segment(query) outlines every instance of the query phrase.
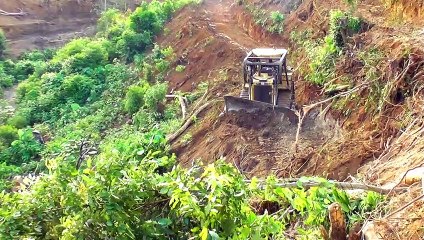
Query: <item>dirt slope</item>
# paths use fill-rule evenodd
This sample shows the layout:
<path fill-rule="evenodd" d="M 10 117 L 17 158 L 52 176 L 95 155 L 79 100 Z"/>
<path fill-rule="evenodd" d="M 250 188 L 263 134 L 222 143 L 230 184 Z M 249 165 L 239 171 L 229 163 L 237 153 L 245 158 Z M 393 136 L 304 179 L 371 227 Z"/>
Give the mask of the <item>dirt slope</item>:
<path fill-rule="evenodd" d="M 301 138 L 298 145 L 299 151 L 295 154 L 292 149 L 297 129 L 295 125 L 289 125 L 274 113 L 261 113 L 253 115 L 244 113 L 222 115 L 218 117 L 224 108 L 221 103 L 211 108 L 199 123 L 184 134 L 192 140 L 178 142 L 173 146 L 181 163 L 185 165 L 190 165 L 192 161 L 200 159 L 206 162 L 212 162 L 219 158 L 225 158 L 236 165 L 240 170 L 249 175 L 264 176 L 271 174 L 286 176 L 302 172 L 306 163 L 315 149 L 336 134 L 334 130 L 335 122 L 323 120 L 316 122 L 311 118 L 302 130 Z M 238 95 L 241 81 L 241 63 L 245 55 L 250 49 L 258 47 L 288 47 L 287 40 L 282 36 L 270 34 L 252 22 L 251 16 L 245 12 L 243 8 L 230 1 L 217 1 L 206 0 L 200 8 L 183 10 L 166 28 L 171 29 L 179 29 L 177 33 L 163 35 L 158 41 L 163 45 L 171 45 L 176 51 L 176 55 L 180 56 L 176 63 L 186 65 L 186 70 L 182 73 L 172 72 L 168 77 L 171 87 L 171 91 L 192 91 L 202 82 L 209 82 L 212 99 L 227 94 Z"/>
<path fill-rule="evenodd" d="M 96 15 L 93 11 L 93 1 L 87 1 L 60 1 L 18 0 L 9 1 L 0 1 L 0 9 L 11 13 L 24 12 L 23 16 L 0 16 L 0 26 L 4 31 L 9 41 L 9 54 L 15 56 L 29 49 L 52 47 L 56 47 L 62 45 L 67 41 L 77 36 L 90 35 L 94 33 L 94 27 Z"/>
<path fill-rule="evenodd" d="M 300 135 L 302 143 L 295 155 L 290 147 L 294 141 L 294 127 L 286 124 L 274 113 L 261 113 L 254 115 L 243 113 L 222 115 L 223 103 L 218 103 L 199 116 L 195 124 L 185 132 L 173 147 L 183 165 L 188 165 L 197 160 L 211 162 L 221 157 L 232 163 L 248 176 L 262 176 L 273 174 L 282 177 L 309 175 L 318 175 L 340 180 L 357 176 L 369 182 L 380 184 L 396 181 L 406 170 L 424 164 L 421 154 L 421 145 L 411 144 L 403 150 L 384 158 L 384 163 L 379 157 L 386 153 L 388 146 L 394 143 L 402 131 L 399 127 L 404 119 L 406 104 L 410 107 L 407 101 L 387 106 L 378 118 L 368 113 L 361 101 L 351 105 L 348 115 L 331 109 L 326 118 L 315 121 L 315 115 L 308 121 Z M 224 94 L 238 95 L 241 80 L 241 62 L 248 49 L 256 47 L 286 47 L 290 49 L 289 62 L 296 67 L 302 64 L 303 56 L 297 53 L 295 47 L 289 40 L 288 33 L 294 30 L 311 30 L 314 38 L 321 38 L 328 34 L 328 12 L 335 7 L 348 11 L 349 7 L 339 0 L 314 1 L 310 0 L 300 1 L 247 1 L 258 8 L 273 11 L 277 9 L 286 13 L 285 34 L 280 36 L 270 34 L 255 24 L 250 14 L 242 7 L 229 0 L 216 1 L 206 0 L 200 7 L 184 9 L 167 27 L 169 33 L 158 39 L 163 46 L 171 45 L 179 58 L 174 65 L 187 65 L 183 73 L 171 72 L 167 77 L 173 91 L 192 91 L 202 82 L 208 82 L 210 87 L 209 99 L 220 99 Z M 398 0 L 391 6 L 385 7 L 378 1 L 360 1 L 355 13 L 364 18 L 369 25 L 369 29 L 354 37 L 354 49 L 365 51 L 376 48 L 384 53 L 385 61 L 377 67 L 383 72 L 381 77 L 386 83 L 406 74 L 406 79 L 420 79 L 420 65 L 405 71 L 407 64 L 423 53 L 423 6 Z M 379 222 L 387 225 L 380 230 L 385 239 L 397 239 L 392 229 L 399 229 L 407 239 L 422 239 L 422 206 L 418 204 L 415 216 L 401 215 L 406 221 L 392 225 L 385 219 Z M 296 73 L 296 98 L 299 105 L 309 104 L 324 98 L 320 89 L 304 81 L 304 77 Z M 348 76 L 356 85 L 364 81 L 364 73 L 354 53 L 337 64 L 338 74 Z M 389 209 L 394 210 L 418 195 L 421 188 L 411 188 L 411 192 L 393 198 Z M 357 95 L 361 98 L 366 98 L 369 92 L 366 88 Z M 292 9 L 286 5 L 290 4 L 299 8 Z M 409 87 L 406 81 L 401 88 Z"/>

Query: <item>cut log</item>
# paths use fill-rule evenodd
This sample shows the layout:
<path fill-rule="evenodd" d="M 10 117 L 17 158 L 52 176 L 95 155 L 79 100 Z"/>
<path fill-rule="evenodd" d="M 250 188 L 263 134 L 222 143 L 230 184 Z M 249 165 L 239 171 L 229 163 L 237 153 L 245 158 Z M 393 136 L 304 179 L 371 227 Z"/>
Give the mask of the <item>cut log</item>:
<path fill-rule="evenodd" d="M 329 238 L 333 240 L 347 240 L 346 224 L 344 215 L 341 208 L 340 204 L 336 202 L 337 203 L 333 203 L 328 207 L 329 213 L 330 227 L 329 234 Z"/>

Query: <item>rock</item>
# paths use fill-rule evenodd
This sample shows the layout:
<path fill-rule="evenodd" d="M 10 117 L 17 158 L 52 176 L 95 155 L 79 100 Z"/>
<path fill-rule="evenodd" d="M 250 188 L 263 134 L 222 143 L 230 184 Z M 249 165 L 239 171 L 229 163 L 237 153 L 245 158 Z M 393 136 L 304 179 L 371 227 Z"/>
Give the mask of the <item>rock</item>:
<path fill-rule="evenodd" d="M 422 181 L 422 180 L 424 177 L 424 167 L 420 167 L 412 170 L 408 172 L 403 180 L 403 183 L 409 186 L 415 183 Z"/>
<path fill-rule="evenodd" d="M 372 222 L 367 222 L 364 226 L 362 231 L 362 235 L 364 240 L 382 240 L 384 239 L 380 237 L 378 233 L 377 235 L 377 229 L 376 231 L 375 224 Z"/>

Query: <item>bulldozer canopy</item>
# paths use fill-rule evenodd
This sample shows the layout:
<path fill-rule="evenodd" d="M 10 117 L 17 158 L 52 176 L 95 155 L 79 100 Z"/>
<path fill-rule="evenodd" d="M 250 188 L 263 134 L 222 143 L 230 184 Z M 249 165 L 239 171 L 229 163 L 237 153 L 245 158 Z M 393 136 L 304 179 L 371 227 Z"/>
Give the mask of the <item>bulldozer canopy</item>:
<path fill-rule="evenodd" d="M 285 49 L 281 49 L 263 48 L 252 49 L 253 56 L 254 55 L 258 57 L 269 58 L 279 58 L 283 56 L 287 53 L 287 50 Z"/>

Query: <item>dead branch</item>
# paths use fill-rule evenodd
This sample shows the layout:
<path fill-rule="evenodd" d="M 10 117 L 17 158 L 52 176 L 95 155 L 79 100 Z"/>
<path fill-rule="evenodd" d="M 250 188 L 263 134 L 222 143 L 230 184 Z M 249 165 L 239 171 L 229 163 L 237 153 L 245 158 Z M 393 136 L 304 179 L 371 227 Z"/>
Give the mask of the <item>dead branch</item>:
<path fill-rule="evenodd" d="M 416 202 L 423 199 L 424 198 L 424 194 L 421 195 L 416 198 L 415 198 L 395 211 L 384 217 L 387 219 L 390 218 L 397 213 L 398 213 L 403 210 L 407 208 Z"/>
<path fill-rule="evenodd" d="M 186 119 L 187 111 L 187 107 L 185 99 L 182 96 L 178 95 L 166 95 L 166 98 L 177 98 L 179 101 L 182 112 L 182 118 L 185 119 Z"/>
<path fill-rule="evenodd" d="M 194 112 L 200 105 L 201 104 L 207 99 L 209 91 L 209 85 L 211 84 L 208 84 L 208 87 L 203 95 L 197 102 L 194 106 L 192 111 L 189 115 L 189 116 L 193 115 Z"/>
<path fill-rule="evenodd" d="M 338 188 L 346 190 L 360 190 L 371 191 L 376 192 L 382 194 L 387 194 L 394 191 L 398 192 L 402 192 L 408 189 L 401 187 L 393 189 L 394 190 L 366 184 L 362 183 L 338 182 L 336 181 L 328 181 L 329 183 Z M 298 188 L 299 186 L 296 179 L 280 179 L 278 183 L 274 184 L 274 186 L 285 188 Z M 304 188 L 319 187 L 326 187 L 327 182 L 321 182 L 310 181 L 306 182 L 302 182 L 301 186 Z M 264 181 L 260 181 L 259 187 L 265 187 Z M 246 180 L 245 182 L 250 183 L 250 180 Z"/>
<path fill-rule="evenodd" d="M 296 112 L 296 114 L 299 118 L 294 146 L 293 148 L 295 152 L 297 152 L 297 148 L 300 136 L 300 132 L 302 127 L 303 122 L 311 110 L 328 102 L 332 101 L 337 98 L 349 96 L 349 95 L 365 88 L 368 84 L 362 84 L 348 91 L 337 94 L 332 97 L 331 97 L 319 102 L 305 106 L 303 106 L 301 110 Z"/>
<path fill-rule="evenodd" d="M 5 11 L 1 9 L 0 10 L 0 15 L 7 16 L 24 16 L 28 14 L 29 13 L 25 12 L 21 9 L 20 10 L 19 8 L 20 12 L 14 12 L 16 13 L 10 12 Z"/>
<path fill-rule="evenodd" d="M 213 103 L 216 103 L 217 101 L 218 100 L 214 100 L 209 102 L 208 102 L 203 105 L 196 110 L 187 120 L 182 127 L 173 134 L 168 136 L 166 140 L 167 140 L 167 142 L 171 143 L 176 139 L 183 133 L 184 133 L 189 126 L 194 122 L 194 118 L 199 114 Z"/>

